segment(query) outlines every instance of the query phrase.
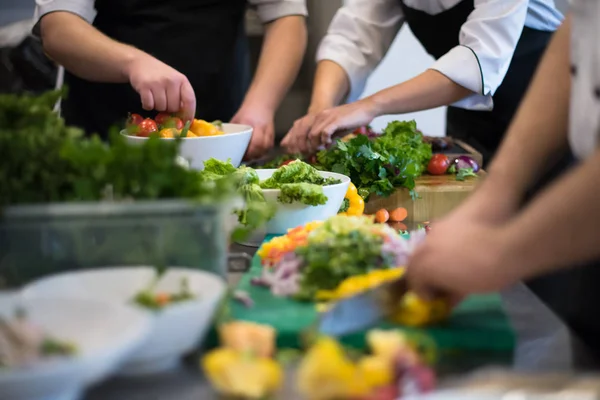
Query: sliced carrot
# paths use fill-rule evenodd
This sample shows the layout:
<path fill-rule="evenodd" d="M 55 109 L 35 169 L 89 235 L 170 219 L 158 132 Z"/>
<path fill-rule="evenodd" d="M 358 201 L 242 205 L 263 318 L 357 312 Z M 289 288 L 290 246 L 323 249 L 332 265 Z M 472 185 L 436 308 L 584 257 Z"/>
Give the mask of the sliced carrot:
<path fill-rule="evenodd" d="M 395 222 L 400 222 L 404 221 L 407 217 L 408 213 L 407 209 L 400 207 L 395 209 L 390 212 L 389 217 L 390 221 Z"/>
<path fill-rule="evenodd" d="M 376 212 L 375 217 L 376 222 L 381 223 L 386 223 L 389 219 L 390 216 L 388 211 L 385 209 L 381 209 Z"/>
<path fill-rule="evenodd" d="M 156 303 L 161 306 L 163 306 L 169 303 L 170 302 L 170 298 L 169 294 L 164 293 L 160 293 L 156 295 Z"/>

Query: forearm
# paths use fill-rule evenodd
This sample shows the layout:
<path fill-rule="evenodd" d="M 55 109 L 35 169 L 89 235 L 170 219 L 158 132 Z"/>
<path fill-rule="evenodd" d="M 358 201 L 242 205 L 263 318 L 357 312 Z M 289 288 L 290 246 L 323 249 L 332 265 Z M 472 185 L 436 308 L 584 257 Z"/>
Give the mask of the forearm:
<path fill-rule="evenodd" d="M 258 66 L 253 80 L 243 104 L 260 104 L 274 113 L 297 76 L 306 48 L 307 34 L 305 18 L 300 16 L 288 16 L 276 20 L 267 25 L 264 41 Z"/>
<path fill-rule="evenodd" d="M 490 190 L 503 190 L 505 195 L 520 199 L 530 186 L 548 166 L 549 160 L 557 159 L 560 154 L 565 151 L 568 145 L 567 137 L 570 90 L 570 17 L 564 23 L 554 36 L 540 64 L 528 91 L 507 133 L 505 139 L 492 164 L 485 185 Z"/>
<path fill-rule="evenodd" d="M 600 220 L 600 187 L 596 184 L 600 171 L 600 149 L 594 156 L 562 178 L 530 204 L 505 230 L 506 245 L 505 247 L 509 262 L 505 267 L 514 268 L 515 277 L 528 278 L 556 269 L 572 266 L 600 257 L 600 247 L 598 243 L 600 236 L 600 224 L 595 222 Z"/>
<path fill-rule="evenodd" d="M 317 112 L 334 107 L 340 104 L 349 91 L 350 84 L 348 76 L 345 70 L 338 64 L 329 60 L 323 60 L 318 63 L 315 75 L 309 113 Z"/>
<path fill-rule="evenodd" d="M 44 49 L 51 58 L 74 74 L 82 78 L 93 81 L 119 83 L 128 82 L 127 66 L 135 59 L 147 55 L 138 49 L 115 41 L 101 33 L 87 22 L 76 15 L 68 12 L 54 12 L 43 17 L 41 21 L 41 32 Z"/>
<path fill-rule="evenodd" d="M 416 77 L 390 88 L 380 91 L 364 100 L 373 103 L 377 115 L 396 114 L 400 114 L 424 110 L 446 105 L 451 104 L 472 94 L 473 92 L 457 84 L 441 73 L 435 70 L 430 69 L 421 74 Z"/>

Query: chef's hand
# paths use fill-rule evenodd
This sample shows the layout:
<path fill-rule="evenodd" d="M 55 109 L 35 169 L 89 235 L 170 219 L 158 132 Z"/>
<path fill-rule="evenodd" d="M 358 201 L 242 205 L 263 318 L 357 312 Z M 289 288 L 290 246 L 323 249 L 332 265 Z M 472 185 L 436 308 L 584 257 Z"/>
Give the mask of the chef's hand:
<path fill-rule="evenodd" d="M 242 107 L 231 120 L 232 123 L 245 124 L 253 127 L 253 132 L 249 146 L 245 156 L 246 160 L 259 158 L 267 153 L 274 145 L 275 140 L 274 113 L 257 107 L 246 107 Z"/>
<path fill-rule="evenodd" d="M 364 99 L 356 102 L 322 111 L 314 115 L 309 115 L 296 122 L 286 138 L 282 144 L 291 152 L 311 153 L 319 149 L 332 143 L 332 138 L 335 133 L 340 131 L 353 130 L 361 126 L 369 125 L 378 114 L 376 104 L 370 99 Z"/>
<path fill-rule="evenodd" d="M 416 249 L 407 266 L 407 276 L 410 287 L 420 295 L 429 298 L 440 294 L 447 295 L 454 299 L 460 298 L 469 294 L 497 291 L 519 280 L 519 271 L 514 270 L 507 244 L 506 230 L 503 225 L 492 225 L 470 220 L 458 225 L 449 220 L 434 225 L 423 244 Z"/>
<path fill-rule="evenodd" d="M 155 110 L 163 112 L 176 113 L 180 113 L 181 117 L 186 121 L 193 119 L 196 111 L 196 99 L 194 91 L 188 79 L 181 73 L 170 67 L 164 63 L 149 55 L 144 54 L 131 62 L 127 69 L 127 74 L 131 85 L 139 94 L 141 98 L 142 106 L 145 110 Z"/>

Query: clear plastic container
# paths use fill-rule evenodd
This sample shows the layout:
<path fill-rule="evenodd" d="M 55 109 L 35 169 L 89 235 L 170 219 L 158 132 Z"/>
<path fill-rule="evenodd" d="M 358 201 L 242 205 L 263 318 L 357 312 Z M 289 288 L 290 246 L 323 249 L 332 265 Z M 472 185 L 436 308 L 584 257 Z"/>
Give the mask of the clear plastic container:
<path fill-rule="evenodd" d="M 201 269 L 219 274 L 225 278 L 227 271 L 227 256 L 231 226 L 231 208 L 230 204 L 200 205 L 184 201 L 154 201 L 129 203 L 78 203 L 7 207 L 0 217 L 0 289 L 16 288 L 37 278 L 53 273 L 99 267 L 133 265 L 182 266 Z"/>

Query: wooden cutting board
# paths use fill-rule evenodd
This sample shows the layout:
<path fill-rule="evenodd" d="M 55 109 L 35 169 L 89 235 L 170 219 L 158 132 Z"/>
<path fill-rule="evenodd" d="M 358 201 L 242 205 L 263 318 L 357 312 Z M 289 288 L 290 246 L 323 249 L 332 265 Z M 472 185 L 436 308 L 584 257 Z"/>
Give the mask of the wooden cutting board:
<path fill-rule="evenodd" d="M 438 219 L 442 217 L 454 209 L 467 198 L 486 174 L 485 171 L 480 171 L 477 178 L 470 177 L 463 181 L 457 181 L 455 175 L 447 175 L 439 176 L 425 175 L 417 179 L 415 189 L 420 197 L 413 201 L 408 190 L 403 188 L 396 190 L 391 196 L 384 198 L 376 196 L 371 196 L 365 207 L 365 213 L 370 214 L 374 214 L 380 209 L 384 208 L 388 210 L 392 210 L 398 207 L 403 207 L 407 209 L 408 213 L 407 221 L 412 222 L 423 222 Z"/>

